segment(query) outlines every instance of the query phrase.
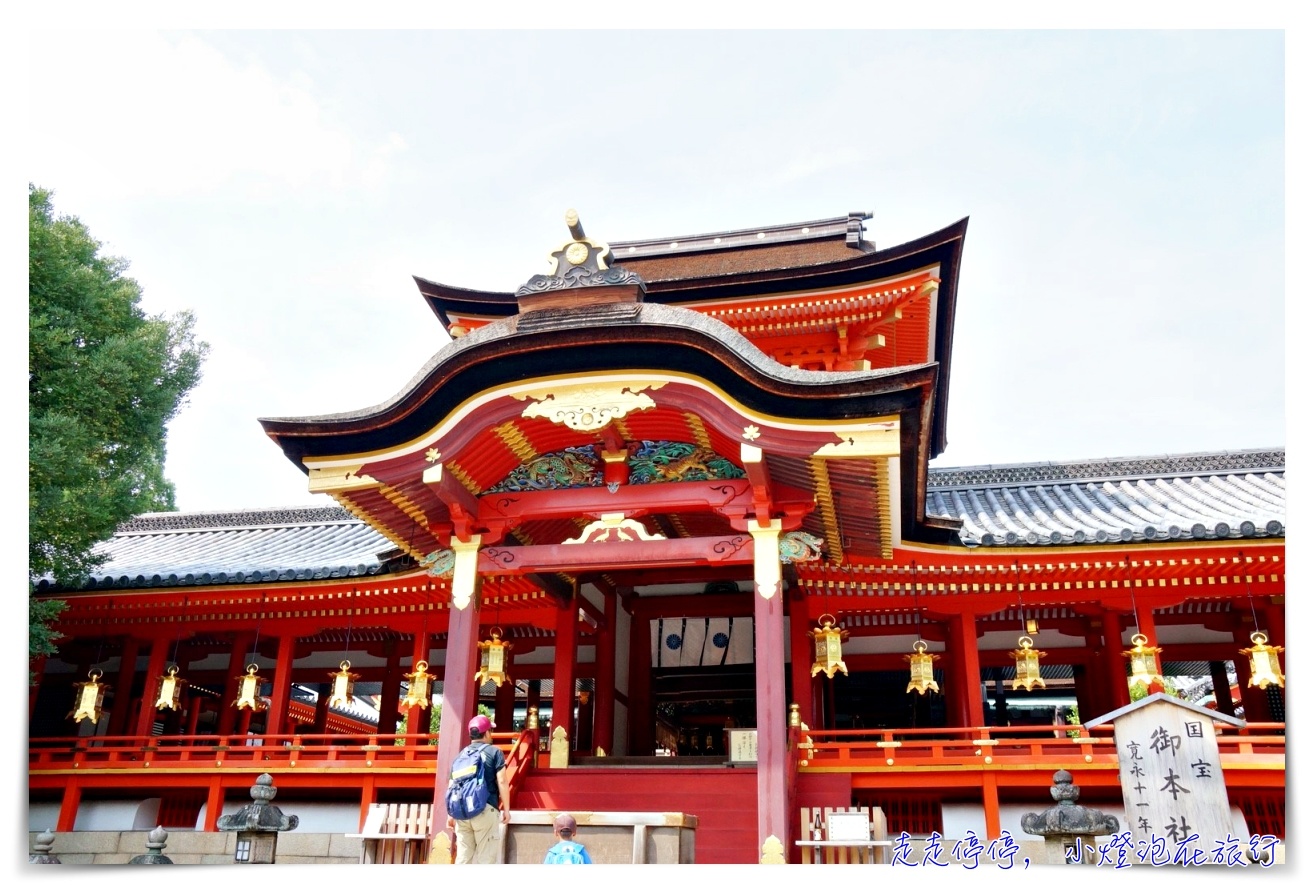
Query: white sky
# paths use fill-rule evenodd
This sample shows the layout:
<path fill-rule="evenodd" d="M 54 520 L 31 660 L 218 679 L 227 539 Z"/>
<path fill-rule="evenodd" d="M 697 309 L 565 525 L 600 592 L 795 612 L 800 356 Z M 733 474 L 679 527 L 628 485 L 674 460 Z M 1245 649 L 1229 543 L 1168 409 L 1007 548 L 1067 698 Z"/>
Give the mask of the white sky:
<path fill-rule="evenodd" d="M 170 429 L 167 470 L 184 512 L 316 503 L 303 476 L 264 435 L 257 417 L 342 412 L 391 398 L 447 338 L 409 277 L 510 292 L 544 267 L 546 253 L 567 238 L 562 212 L 575 206 L 589 235 L 605 240 L 671 236 L 872 211 L 868 237 L 885 248 L 970 216 L 961 273 L 949 405 L 949 447 L 936 466 L 1056 460 L 1284 446 L 1284 43 L 1282 31 L 1103 32 L 929 31 L 712 32 L 152 31 L 44 33 L 51 59 L 30 82 L 26 178 L 55 191 L 56 211 L 78 215 L 109 252 L 129 259 L 151 313 L 191 308 L 211 352 L 202 381 Z"/>

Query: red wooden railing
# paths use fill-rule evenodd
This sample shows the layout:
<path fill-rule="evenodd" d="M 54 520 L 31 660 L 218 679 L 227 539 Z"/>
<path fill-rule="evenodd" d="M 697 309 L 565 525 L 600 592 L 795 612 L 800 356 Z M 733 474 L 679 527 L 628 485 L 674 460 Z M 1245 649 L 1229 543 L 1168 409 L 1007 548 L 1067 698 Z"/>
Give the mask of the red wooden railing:
<path fill-rule="evenodd" d="M 807 734 L 812 743 L 799 749 L 803 770 L 827 770 L 880 771 L 891 767 L 932 769 L 985 760 L 994 765 L 1032 765 L 1039 761 L 1071 761 L 1074 765 L 1093 764 L 1116 765 L 1117 757 L 1112 725 L 1094 726 L 1032 726 L 882 729 L 878 730 L 810 730 Z M 1241 728 L 1224 725 L 1216 726 L 1220 754 L 1224 759 L 1257 754 L 1286 755 L 1285 723 L 1251 723 Z"/>
<path fill-rule="evenodd" d="M 286 736 L 250 735 L 201 735 L 34 738 L 29 740 L 29 769 L 35 771 L 57 769 L 115 769 L 248 767 L 265 771 L 312 771 L 323 767 L 410 768 L 423 772 L 434 772 L 438 740 L 430 734 L 381 735 L 301 734 Z M 819 769 L 877 771 L 886 766 L 935 768 L 954 765 L 988 756 L 997 764 L 1073 759 L 1079 762 L 1117 762 L 1112 725 L 1089 728 L 1078 726 L 1035 726 L 827 730 L 789 731 L 789 747 L 798 759 L 791 761 L 789 784 L 794 788 L 794 772 Z M 1222 756 L 1286 755 L 1285 723 L 1252 723 L 1240 728 L 1217 726 L 1218 742 Z M 494 733 L 494 740 L 507 752 L 512 788 L 536 765 L 539 735 L 534 729 L 513 733 Z"/>

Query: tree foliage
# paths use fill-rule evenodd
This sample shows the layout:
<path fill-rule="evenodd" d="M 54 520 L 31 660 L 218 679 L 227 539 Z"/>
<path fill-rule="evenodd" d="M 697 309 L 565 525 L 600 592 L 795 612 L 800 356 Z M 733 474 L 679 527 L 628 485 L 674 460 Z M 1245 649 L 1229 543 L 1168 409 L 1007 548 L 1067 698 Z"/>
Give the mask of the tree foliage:
<path fill-rule="evenodd" d="M 29 585 L 46 576 L 66 585 L 94 571 L 104 559 L 94 547 L 111 536 L 116 527 L 139 513 L 174 509 L 174 491 L 163 472 L 167 426 L 198 381 L 208 345 L 196 339 L 190 311 L 167 317 L 146 315 L 140 307 L 141 287 L 125 274 L 126 260 L 100 255 L 101 246 L 77 218 L 53 214 L 50 191 L 29 184 Z M 54 652 L 48 626 L 58 608 L 30 605 L 30 656 Z"/>

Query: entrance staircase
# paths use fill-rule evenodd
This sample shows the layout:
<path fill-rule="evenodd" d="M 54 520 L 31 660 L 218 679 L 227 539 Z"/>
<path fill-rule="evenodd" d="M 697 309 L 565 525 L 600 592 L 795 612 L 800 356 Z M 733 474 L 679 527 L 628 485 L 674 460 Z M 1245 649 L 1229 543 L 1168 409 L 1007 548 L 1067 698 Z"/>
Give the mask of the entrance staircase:
<path fill-rule="evenodd" d="M 559 769 L 538 768 L 524 776 L 513 796 L 513 809 L 594 812 L 650 812 L 681 813 L 698 817 L 695 839 L 695 864 L 754 864 L 758 862 L 756 794 L 756 769 L 726 767 L 723 762 L 710 765 L 671 765 L 669 760 L 661 766 L 618 758 L 605 760 L 594 758 L 590 765 Z M 580 841 L 588 845 L 582 830 Z"/>

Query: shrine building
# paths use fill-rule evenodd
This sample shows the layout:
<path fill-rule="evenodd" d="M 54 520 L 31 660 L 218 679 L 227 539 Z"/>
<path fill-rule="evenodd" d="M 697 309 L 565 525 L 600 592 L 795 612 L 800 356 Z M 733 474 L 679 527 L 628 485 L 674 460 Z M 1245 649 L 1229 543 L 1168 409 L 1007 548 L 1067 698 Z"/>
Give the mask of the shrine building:
<path fill-rule="evenodd" d="M 865 238 L 866 213 L 756 229 L 618 243 L 592 237 L 573 212 L 548 268 L 511 292 L 479 291 L 417 278 L 419 293 L 451 339 L 387 402 L 325 416 L 260 419 L 273 445 L 337 506 L 136 517 L 104 545 L 105 567 L 75 588 L 41 583 L 36 597 L 64 599 L 58 654 L 37 666 L 29 702 L 29 808 L 34 830 L 98 830 L 127 809 L 139 824 L 212 831 L 261 771 L 274 774 L 283 800 L 357 831 L 374 803 L 430 803 L 438 832 L 447 772 L 476 710 L 489 713 L 511 764 L 512 809 L 696 815 L 698 863 L 801 862 L 809 809 L 879 806 L 891 834 L 998 837 L 1044 799 L 1055 770 L 1071 770 L 1091 805 L 1121 808 L 1117 757 L 1109 730 L 1080 725 L 1159 689 L 1245 721 L 1218 731 L 1229 800 L 1239 828 L 1285 838 L 1285 688 L 1266 674 L 1285 642 L 1285 451 L 1281 449 L 932 469 L 948 440 L 955 311 L 967 220 L 901 245 L 879 249 Z"/>

